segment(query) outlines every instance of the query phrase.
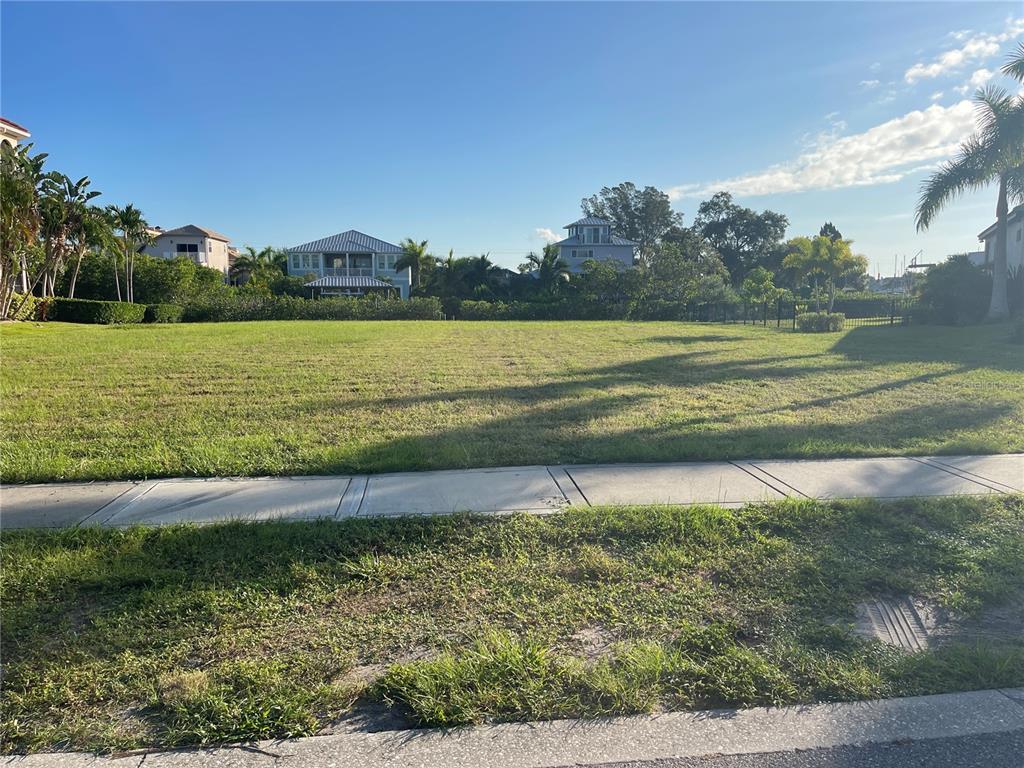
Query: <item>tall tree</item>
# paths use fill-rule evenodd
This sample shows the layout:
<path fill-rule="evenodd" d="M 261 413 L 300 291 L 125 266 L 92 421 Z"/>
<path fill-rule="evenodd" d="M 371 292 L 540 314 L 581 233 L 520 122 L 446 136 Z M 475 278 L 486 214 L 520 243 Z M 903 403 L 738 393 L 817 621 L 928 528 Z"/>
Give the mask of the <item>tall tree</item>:
<path fill-rule="evenodd" d="M 89 201 L 101 194 L 97 191 L 88 189 L 91 181 L 85 176 L 74 183 L 67 175 L 53 171 L 45 177 L 42 187 L 40 205 L 44 246 L 44 266 L 41 273 L 42 296 L 54 296 L 57 281 L 66 268 L 70 259 L 78 255 L 78 242 L 86 238 L 86 230 L 89 226 L 86 220 L 91 216 Z"/>
<path fill-rule="evenodd" d="M 402 254 L 394 265 L 396 270 L 410 269 L 412 285 L 417 288 L 422 285 L 423 275 L 429 273 L 436 260 L 427 253 L 428 240 L 417 242 L 410 238 L 405 238 L 401 243 Z"/>
<path fill-rule="evenodd" d="M 768 210 L 759 213 L 734 203 L 730 193 L 724 191 L 717 193 L 710 199 L 701 203 L 693 225 L 711 244 L 719 253 L 730 274 L 733 284 L 739 284 L 745 275 L 755 267 L 769 265 L 773 254 L 780 248 L 788 223 L 787 216 Z"/>
<path fill-rule="evenodd" d="M 89 250 L 96 251 L 111 250 L 116 247 L 116 239 L 109 218 L 104 210 L 95 206 L 89 206 L 80 220 L 77 227 L 72 231 L 73 248 L 75 261 L 68 288 L 68 298 L 74 298 L 77 282 L 83 259 Z"/>
<path fill-rule="evenodd" d="M 1007 219 L 1010 202 L 1024 201 L 1024 92 L 1012 95 L 997 86 L 978 90 L 974 98 L 978 108 L 978 131 L 961 144 L 959 153 L 925 181 L 916 210 L 917 231 L 926 230 L 940 211 L 949 203 L 966 191 L 984 188 L 994 183 L 997 187 L 995 248 L 993 256 L 992 290 L 987 317 L 992 322 L 1009 317 L 1007 250 Z M 1003 68 L 1004 73 L 1024 84 L 1024 44 L 1021 44 Z"/>
<path fill-rule="evenodd" d="M 47 154 L 30 155 L 31 144 L 14 147 L 4 143 L 0 148 L 0 319 L 6 319 L 17 313 L 20 306 L 13 306 L 16 289 L 26 295 L 20 302 L 28 301 L 29 283 L 30 262 L 38 251 L 38 239 L 41 227 L 40 192 L 45 176 L 43 169 Z"/>
<path fill-rule="evenodd" d="M 113 225 L 118 234 L 118 249 L 123 260 L 125 287 L 124 301 L 134 302 L 134 269 L 135 257 L 140 248 L 150 242 L 149 228 L 140 210 L 129 204 L 123 207 L 109 206 L 107 210 Z M 122 300 L 119 281 L 117 286 L 118 300 Z M 115 279 L 117 279 L 117 266 L 115 261 Z"/>
<path fill-rule="evenodd" d="M 613 187 L 603 187 L 599 193 L 583 199 L 581 205 L 584 215 L 606 219 L 612 222 L 612 228 L 617 235 L 637 241 L 640 263 L 645 265 L 658 241 L 674 226 L 681 226 L 682 215 L 673 211 L 668 195 L 651 185 L 641 189 L 631 182 L 624 182 Z"/>

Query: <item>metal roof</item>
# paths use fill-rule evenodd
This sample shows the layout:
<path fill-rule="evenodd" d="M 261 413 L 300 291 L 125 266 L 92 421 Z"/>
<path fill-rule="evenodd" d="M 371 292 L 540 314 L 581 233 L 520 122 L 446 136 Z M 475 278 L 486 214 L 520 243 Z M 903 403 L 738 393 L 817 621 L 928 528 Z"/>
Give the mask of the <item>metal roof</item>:
<path fill-rule="evenodd" d="M 154 237 L 159 238 L 169 236 L 203 236 L 223 241 L 224 242 L 230 242 L 230 238 L 207 228 L 190 224 L 174 229 L 161 231 Z"/>
<path fill-rule="evenodd" d="M 557 246 L 567 246 L 574 245 L 583 246 L 587 245 L 606 246 L 610 245 L 615 246 L 629 246 L 634 247 L 640 244 L 631 240 L 612 234 L 609 243 L 584 243 L 578 235 L 569 237 L 553 244 Z"/>
<path fill-rule="evenodd" d="M 397 288 L 393 284 L 376 278 L 370 277 L 325 276 L 304 284 L 305 287 L 318 288 Z"/>
<path fill-rule="evenodd" d="M 342 253 L 346 252 L 393 253 L 401 253 L 402 249 L 398 246 L 354 230 L 349 230 L 337 234 L 289 248 L 288 252 L 299 253 Z"/>
<path fill-rule="evenodd" d="M 567 228 L 575 226 L 611 226 L 612 222 L 603 218 L 595 217 L 585 217 L 564 226 L 563 228 Z"/>

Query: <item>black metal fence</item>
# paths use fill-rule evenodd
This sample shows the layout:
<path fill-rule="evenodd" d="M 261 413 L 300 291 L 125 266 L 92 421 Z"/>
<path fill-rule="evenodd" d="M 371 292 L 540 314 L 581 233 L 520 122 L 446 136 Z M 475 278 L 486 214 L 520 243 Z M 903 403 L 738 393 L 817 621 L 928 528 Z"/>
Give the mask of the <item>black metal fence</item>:
<path fill-rule="evenodd" d="M 722 303 L 695 305 L 690 308 L 688 320 L 695 322 L 710 322 L 795 328 L 797 315 L 817 311 L 814 301 L 778 301 L 773 303 L 753 304 L 732 304 Z M 875 299 L 836 300 L 832 312 L 845 314 L 845 327 L 904 325 L 909 323 L 916 305 L 915 301 L 909 298 L 888 296 Z M 827 310 L 827 305 L 823 303 L 821 311 Z"/>

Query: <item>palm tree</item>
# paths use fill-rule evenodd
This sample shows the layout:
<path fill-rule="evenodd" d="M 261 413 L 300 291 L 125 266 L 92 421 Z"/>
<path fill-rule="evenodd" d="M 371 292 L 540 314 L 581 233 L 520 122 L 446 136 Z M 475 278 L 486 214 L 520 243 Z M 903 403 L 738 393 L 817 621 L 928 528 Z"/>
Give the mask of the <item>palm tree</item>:
<path fill-rule="evenodd" d="M 1010 201 L 1024 200 L 1024 94 L 1012 95 L 994 85 L 978 91 L 974 97 L 978 107 L 978 131 L 963 143 L 957 156 L 945 164 L 924 183 L 917 208 L 917 230 L 926 230 L 938 213 L 950 202 L 966 191 L 980 189 L 994 183 L 999 184 L 996 211 L 996 234 L 991 298 L 987 318 L 991 321 L 1004 320 L 1009 314 L 1007 287 L 1007 218 Z M 1002 69 L 1004 73 L 1024 84 L 1024 44 L 1021 44 Z"/>
<path fill-rule="evenodd" d="M 542 257 L 532 252 L 527 256 L 527 264 L 533 267 L 541 289 L 550 293 L 556 292 L 561 284 L 569 280 L 569 266 L 560 258 L 558 248 L 551 246 L 545 246 Z"/>
<path fill-rule="evenodd" d="M 134 302 L 134 288 L 133 284 L 135 256 L 139 249 L 151 240 L 148 225 L 143 216 L 141 211 L 129 204 L 123 207 L 109 206 L 107 210 L 115 230 L 119 232 L 118 241 L 119 249 L 124 260 L 125 292 L 124 299 L 129 302 Z M 117 284 L 118 301 L 122 300 L 120 284 L 117 274 L 118 264 L 115 258 L 115 280 Z"/>
<path fill-rule="evenodd" d="M 29 255 L 36 249 L 41 226 L 40 194 L 45 175 L 43 170 L 46 154 L 29 155 L 32 144 L 15 147 L 4 143 L 0 149 L 0 320 L 10 316 L 16 287 L 20 281 L 21 303 L 28 301 L 29 285 Z"/>
<path fill-rule="evenodd" d="M 103 209 L 95 206 L 89 206 L 73 234 L 75 257 L 75 264 L 68 288 L 68 298 L 74 298 L 77 281 L 82 261 L 87 251 L 91 250 L 98 251 L 116 249 L 117 242 L 110 220 Z"/>
<path fill-rule="evenodd" d="M 54 172 L 46 176 L 43 182 L 40 206 L 42 217 L 42 232 L 44 240 L 44 265 L 41 273 L 43 297 L 54 296 L 57 278 L 64 272 L 69 258 L 77 252 L 77 242 L 85 237 L 86 219 L 91 216 L 89 202 L 101 192 L 88 190 L 91 181 L 86 176 L 74 182 L 64 174 Z"/>
<path fill-rule="evenodd" d="M 490 259 L 488 254 L 484 254 L 470 259 L 467 266 L 467 277 L 471 288 L 483 287 L 484 288 L 489 288 L 494 278 L 497 267 Z"/>
<path fill-rule="evenodd" d="M 415 287 L 420 287 L 422 274 L 429 271 L 434 263 L 434 259 L 427 254 L 428 241 L 424 240 L 418 243 L 410 238 L 405 238 L 400 245 L 403 253 L 395 263 L 395 270 L 400 271 L 410 268 L 412 283 Z"/>
<path fill-rule="evenodd" d="M 240 255 L 236 257 L 231 267 L 231 277 L 243 284 L 254 277 L 274 277 L 279 272 L 287 273 L 287 253 L 283 251 L 277 251 L 271 246 L 266 246 L 258 252 L 253 246 L 245 246 L 246 253 Z M 281 262 L 283 257 L 284 267 L 282 271 Z M 241 280 L 242 276 L 246 276 L 245 281 Z"/>

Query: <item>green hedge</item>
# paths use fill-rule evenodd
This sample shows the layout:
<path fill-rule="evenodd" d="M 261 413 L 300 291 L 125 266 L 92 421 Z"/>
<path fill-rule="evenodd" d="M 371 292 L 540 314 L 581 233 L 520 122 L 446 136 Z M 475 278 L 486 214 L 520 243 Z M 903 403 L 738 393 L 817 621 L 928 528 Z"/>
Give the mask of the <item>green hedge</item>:
<path fill-rule="evenodd" d="M 151 304 L 146 306 L 144 322 L 149 323 L 176 323 L 181 321 L 183 315 L 184 307 L 173 304 Z"/>
<path fill-rule="evenodd" d="M 14 293 L 10 308 L 11 315 L 10 320 L 46 320 L 47 301 L 31 295 L 26 296 L 23 294 Z"/>
<path fill-rule="evenodd" d="M 123 302 L 59 298 L 55 298 L 50 301 L 47 317 L 52 320 L 76 323 L 101 324 L 116 324 L 139 323 L 143 321 L 147 309 L 146 305 Z"/>
<path fill-rule="evenodd" d="M 331 298 L 315 300 L 289 296 L 267 296 L 229 294 L 189 304 L 184 308 L 182 318 L 183 322 L 214 322 L 270 320 L 389 320 L 410 319 L 433 320 L 440 319 L 442 314 L 440 301 L 435 298 L 414 298 L 407 301 L 373 296 L 358 298 Z"/>
<path fill-rule="evenodd" d="M 845 315 L 841 313 L 815 312 L 808 312 L 796 315 L 796 329 L 800 332 L 833 332 L 842 330 L 845 323 Z"/>
<path fill-rule="evenodd" d="M 461 320 L 581 320 L 626 319 L 629 313 L 626 305 L 619 303 L 603 303 L 565 300 L 550 302 L 496 302 L 466 300 L 459 302 L 456 315 Z"/>

